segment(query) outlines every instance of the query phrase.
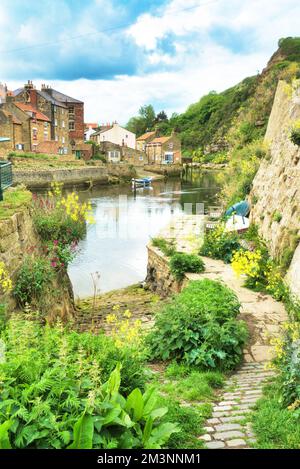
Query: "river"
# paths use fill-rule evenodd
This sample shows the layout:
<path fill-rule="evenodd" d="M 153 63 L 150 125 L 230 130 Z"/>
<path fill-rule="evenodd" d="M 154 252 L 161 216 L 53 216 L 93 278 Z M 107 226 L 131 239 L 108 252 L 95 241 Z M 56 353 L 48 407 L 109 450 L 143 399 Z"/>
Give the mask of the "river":
<path fill-rule="evenodd" d="M 210 172 L 201 172 L 195 169 L 189 171 L 182 179 L 178 178 L 153 181 L 152 188 L 138 189 L 134 194 L 129 184 L 95 188 L 89 191 L 79 193 L 81 201 L 91 200 L 95 224 L 88 225 L 85 239 L 79 243 L 77 256 L 69 267 L 69 273 L 73 286 L 75 297 L 82 298 L 93 295 L 95 287 L 101 293 L 125 287 L 143 280 L 146 276 L 147 260 L 147 251 L 146 246 L 151 237 L 156 236 L 159 232 L 170 220 L 173 215 L 180 214 L 184 209 L 195 212 L 197 203 L 204 203 L 206 207 L 215 203 L 218 188 L 216 180 L 216 173 Z"/>

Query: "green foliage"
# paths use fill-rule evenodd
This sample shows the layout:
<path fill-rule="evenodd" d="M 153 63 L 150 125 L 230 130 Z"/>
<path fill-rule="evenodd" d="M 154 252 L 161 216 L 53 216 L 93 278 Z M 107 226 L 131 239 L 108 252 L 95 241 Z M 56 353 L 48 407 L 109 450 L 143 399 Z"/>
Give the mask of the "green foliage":
<path fill-rule="evenodd" d="M 193 152 L 193 162 L 203 164 L 211 163 L 216 164 L 223 164 L 228 162 L 228 156 L 226 151 L 221 151 L 214 153 L 205 153 L 200 149 L 199 149 Z"/>
<path fill-rule="evenodd" d="M 269 449 L 299 449 L 300 435 L 300 423 L 299 418 L 296 418 L 293 412 L 282 405 L 281 391 L 276 383 L 268 388 L 263 399 L 258 402 L 257 409 L 253 415 L 252 422 L 253 428 L 257 439 L 256 448 Z"/>
<path fill-rule="evenodd" d="M 153 388 L 143 393 L 136 385 L 141 380 L 145 380 L 141 359 L 132 349 L 117 349 L 112 339 L 104 335 L 80 334 L 64 330 L 61 325 L 51 328 L 47 325 L 44 329 L 38 322 L 24 320 L 19 316 L 14 316 L 0 336 L 6 345 L 5 362 L 0 364 L 2 384 L 0 392 L 0 447 L 7 447 L 9 443 L 14 448 L 133 448 L 158 448 L 165 444 L 170 435 L 178 430 L 177 426 L 165 420 L 167 408 L 157 407 L 157 395 Z M 128 376 L 124 388 L 124 375 Z M 119 361 L 123 363 L 123 374 Z"/>
<path fill-rule="evenodd" d="M 290 139 L 294 145 L 300 146 L 300 128 L 293 128 L 290 135 Z"/>
<path fill-rule="evenodd" d="M 220 283 L 206 279 L 204 280 L 191 282 L 180 294 L 176 295 L 170 303 L 163 307 L 156 317 L 155 324 L 147 339 L 153 358 L 165 360 L 172 359 L 203 368 L 224 369 L 230 369 L 237 365 L 242 356 L 242 352 L 247 336 L 246 328 L 243 322 L 236 320 L 240 306 L 236 296 L 232 291 Z"/>
<path fill-rule="evenodd" d="M 204 272 L 205 268 L 203 260 L 199 256 L 192 254 L 188 254 L 179 252 L 172 255 L 170 259 L 170 270 L 176 279 L 176 280 L 181 281 L 184 277 L 185 272 L 196 273 Z"/>
<path fill-rule="evenodd" d="M 156 247 L 162 251 L 162 253 L 168 257 L 169 257 L 176 253 L 176 249 L 175 247 L 174 240 L 170 241 L 169 241 L 164 238 L 156 237 L 157 238 L 152 238 L 151 241 L 153 246 Z"/>
<path fill-rule="evenodd" d="M 38 306 L 48 288 L 53 278 L 53 270 L 48 259 L 43 257 L 27 255 L 25 258 L 17 274 L 16 280 L 13 292 L 20 306 L 24 306 L 27 304 L 34 304 Z"/>
<path fill-rule="evenodd" d="M 281 38 L 278 43 L 279 47 L 281 51 L 291 63 L 293 61 L 297 62 L 300 62 L 300 38 L 298 37 L 289 37 L 285 38 Z"/>
<path fill-rule="evenodd" d="M 220 183 L 223 187 L 222 192 L 223 197 L 226 201 L 227 206 L 230 206 L 239 201 L 245 199 L 252 189 L 252 182 L 260 164 L 260 160 L 267 155 L 267 149 L 262 141 L 258 140 L 244 146 L 235 145 L 229 153 L 229 164 L 219 177 Z"/>
<path fill-rule="evenodd" d="M 275 211 L 273 214 L 272 218 L 273 220 L 274 221 L 278 223 L 280 223 L 280 222 L 282 219 L 282 215 L 279 211 Z"/>
<path fill-rule="evenodd" d="M 143 105 L 139 110 L 139 116 L 131 118 L 128 122 L 126 128 L 130 131 L 135 133 L 138 137 L 154 126 L 156 119 L 155 113 L 154 109 L 152 105 Z"/>
<path fill-rule="evenodd" d="M 97 153 L 92 156 L 92 160 L 96 160 L 101 161 L 104 163 L 107 163 L 107 159 L 106 159 L 105 155 L 104 155 L 100 153 Z"/>
<path fill-rule="evenodd" d="M 5 191 L 4 201 L 0 202 L 0 220 L 9 218 L 13 215 L 18 211 L 22 211 L 25 207 L 30 207 L 32 199 L 32 194 L 30 191 L 26 190 L 25 186 L 15 186 L 17 187 L 12 187 Z"/>
<path fill-rule="evenodd" d="M 237 251 L 241 249 L 240 239 L 238 234 L 234 232 L 226 232 L 224 224 L 218 224 L 214 229 L 207 232 L 204 237 L 204 241 L 202 246 L 200 250 L 200 254 L 209 257 L 216 259 L 221 259 L 226 263 L 230 263 L 232 259 L 233 252 Z"/>
<path fill-rule="evenodd" d="M 47 242 L 57 240 L 64 244 L 70 244 L 83 238 L 86 232 L 86 225 L 66 215 L 65 211 L 60 208 L 51 211 L 39 210 L 35 210 L 33 217 L 35 227 L 42 240 Z"/>

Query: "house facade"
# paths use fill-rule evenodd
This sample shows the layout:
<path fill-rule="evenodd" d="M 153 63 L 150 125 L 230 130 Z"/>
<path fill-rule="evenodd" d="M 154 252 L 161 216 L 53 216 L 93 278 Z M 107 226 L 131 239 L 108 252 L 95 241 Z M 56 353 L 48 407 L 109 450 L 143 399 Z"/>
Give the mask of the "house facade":
<path fill-rule="evenodd" d="M 122 127 L 116 122 L 109 126 L 103 126 L 98 130 L 91 135 L 91 140 L 95 141 L 98 145 L 104 142 L 110 142 L 114 144 L 118 145 L 122 147 L 128 147 L 134 149 L 136 148 L 136 138 L 135 134 Z"/>
<path fill-rule="evenodd" d="M 14 96 L 8 100 L 18 103 L 22 103 L 30 105 L 39 111 L 50 119 L 50 127 L 51 131 L 50 135 L 50 139 L 56 142 L 60 149 L 60 153 L 65 154 L 70 153 L 69 136 L 69 118 L 68 107 L 63 103 L 55 99 L 43 90 L 37 90 L 33 85 L 31 81 L 29 81 L 24 87 L 13 92 Z"/>
<path fill-rule="evenodd" d="M 39 144 L 50 141 L 51 133 L 50 119 L 45 115 L 38 111 L 29 104 L 19 103 L 7 103 L 0 105 L 0 133 L 10 139 L 6 144 L 6 150 L 29 151 L 38 151 Z"/>
<path fill-rule="evenodd" d="M 68 115 L 68 126 L 67 126 L 69 137 L 69 142 L 73 145 L 79 143 L 83 143 L 84 139 L 85 124 L 84 123 L 84 103 L 77 99 L 73 98 L 50 87 L 43 84 L 41 88 L 42 92 L 47 94 L 53 99 L 57 102 L 62 104 L 67 109 Z"/>
<path fill-rule="evenodd" d="M 155 138 L 145 145 L 145 151 L 147 155 L 149 165 L 150 164 L 181 164 L 182 160 L 181 149 L 181 143 L 179 139 L 174 132 L 170 136 L 158 137 Z"/>
<path fill-rule="evenodd" d="M 136 149 L 140 151 L 145 151 L 146 145 L 146 144 L 151 142 L 156 136 L 156 131 L 150 131 L 152 132 L 147 132 L 136 139 Z"/>
<path fill-rule="evenodd" d="M 97 131 L 98 127 L 99 127 L 97 123 L 85 123 L 84 140 L 87 141 L 91 140 L 91 135 L 95 132 Z"/>

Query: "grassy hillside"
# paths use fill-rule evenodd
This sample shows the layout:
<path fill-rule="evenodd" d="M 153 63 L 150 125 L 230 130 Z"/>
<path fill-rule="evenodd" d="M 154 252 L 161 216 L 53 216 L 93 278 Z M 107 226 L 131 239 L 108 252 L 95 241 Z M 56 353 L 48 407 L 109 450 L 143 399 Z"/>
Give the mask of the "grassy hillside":
<path fill-rule="evenodd" d="M 216 152 L 233 145 L 238 141 L 241 145 L 248 144 L 264 135 L 271 110 L 275 92 L 279 78 L 289 81 L 300 73 L 300 38 L 284 38 L 279 41 L 279 47 L 277 51 L 271 58 L 266 68 L 259 75 L 247 78 L 235 86 L 220 93 L 212 92 L 202 97 L 197 103 L 190 105 L 186 112 L 176 116 L 172 116 L 169 120 L 156 124 L 162 134 L 168 134 L 171 129 L 175 129 L 181 137 L 184 152 L 188 154 L 197 149 L 206 149 L 212 152 Z"/>

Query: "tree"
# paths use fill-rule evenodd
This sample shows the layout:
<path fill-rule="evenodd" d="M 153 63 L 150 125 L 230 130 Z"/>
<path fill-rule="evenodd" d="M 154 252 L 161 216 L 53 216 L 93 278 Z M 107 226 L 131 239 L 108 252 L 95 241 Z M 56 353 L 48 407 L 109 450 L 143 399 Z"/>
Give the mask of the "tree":
<path fill-rule="evenodd" d="M 163 122 L 168 120 L 168 117 L 164 110 L 163 110 L 157 114 L 155 121 L 158 122 Z"/>
<path fill-rule="evenodd" d="M 150 129 L 153 127 L 155 120 L 155 113 L 154 109 L 152 105 L 145 105 L 141 107 L 139 111 L 139 114 L 144 121 L 146 128 L 145 130 Z"/>
<path fill-rule="evenodd" d="M 152 105 L 143 105 L 139 110 L 139 115 L 131 118 L 128 122 L 126 128 L 132 132 L 134 132 L 138 137 L 147 131 L 152 129 L 155 123 L 155 113 L 154 109 Z"/>

